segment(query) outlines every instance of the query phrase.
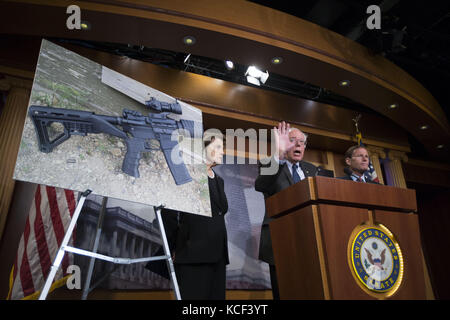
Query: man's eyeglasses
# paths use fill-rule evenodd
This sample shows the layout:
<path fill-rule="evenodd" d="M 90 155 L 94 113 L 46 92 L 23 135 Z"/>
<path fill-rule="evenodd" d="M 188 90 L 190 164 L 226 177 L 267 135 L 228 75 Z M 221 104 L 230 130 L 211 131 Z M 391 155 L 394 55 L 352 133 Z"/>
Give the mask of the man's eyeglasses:
<path fill-rule="evenodd" d="M 291 138 L 289 139 L 291 143 L 299 144 L 301 146 L 306 146 L 306 141 L 304 140 Z"/>
<path fill-rule="evenodd" d="M 368 155 L 364 155 L 360 154 L 361 155 L 355 155 L 351 157 L 354 158 L 362 158 L 360 159 L 364 158 L 369 159 L 369 156 Z"/>

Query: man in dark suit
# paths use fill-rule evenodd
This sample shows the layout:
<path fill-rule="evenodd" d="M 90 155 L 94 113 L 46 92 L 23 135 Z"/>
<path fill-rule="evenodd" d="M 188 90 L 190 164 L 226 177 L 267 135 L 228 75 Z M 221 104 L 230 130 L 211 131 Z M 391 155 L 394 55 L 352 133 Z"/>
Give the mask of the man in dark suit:
<path fill-rule="evenodd" d="M 339 179 L 350 180 L 358 182 L 362 182 L 373 183 L 378 184 L 378 182 L 373 181 L 368 173 L 369 165 L 369 155 L 367 150 L 364 146 L 356 145 L 351 147 L 346 151 L 345 156 L 345 161 L 348 167 L 343 170 L 347 174 L 343 177 L 339 177 Z"/>
<path fill-rule="evenodd" d="M 306 146 L 307 136 L 297 128 L 290 128 L 290 125 L 283 122 L 278 124 L 278 128 L 274 128 L 275 136 L 275 144 L 277 153 L 271 159 L 270 163 L 264 165 L 260 164 L 259 174 L 255 182 L 255 190 L 263 192 L 265 199 L 298 182 L 308 177 L 317 175 L 318 169 L 312 164 L 302 160 Z M 259 259 L 269 264 L 271 281 L 273 294 L 273 299 L 279 299 L 279 294 L 273 253 L 269 227 L 270 218 L 268 217 L 266 211 L 261 229 L 260 245 L 259 252 Z M 274 163 L 278 164 L 278 170 L 268 170 L 272 168 Z"/>

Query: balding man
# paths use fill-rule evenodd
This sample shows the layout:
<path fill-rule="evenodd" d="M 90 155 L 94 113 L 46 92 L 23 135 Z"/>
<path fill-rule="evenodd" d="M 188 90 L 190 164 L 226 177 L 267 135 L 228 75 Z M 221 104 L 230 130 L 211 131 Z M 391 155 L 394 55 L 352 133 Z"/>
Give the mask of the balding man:
<path fill-rule="evenodd" d="M 296 128 L 290 128 L 290 125 L 283 122 L 278 124 L 278 128 L 274 128 L 276 140 L 275 145 L 279 155 L 274 155 L 269 164 L 265 165 L 260 165 L 259 175 L 255 182 L 255 190 L 263 193 L 265 199 L 298 182 L 310 176 L 316 176 L 318 172 L 317 167 L 312 164 L 302 160 L 306 149 L 307 137 L 303 132 Z M 271 219 L 267 215 L 267 210 L 262 224 L 261 231 L 259 254 L 259 259 L 269 264 L 271 281 L 273 294 L 273 299 L 279 299 L 278 287 L 269 226 Z M 272 165 L 274 160 L 279 164 L 278 171 L 268 174 L 262 170 Z"/>

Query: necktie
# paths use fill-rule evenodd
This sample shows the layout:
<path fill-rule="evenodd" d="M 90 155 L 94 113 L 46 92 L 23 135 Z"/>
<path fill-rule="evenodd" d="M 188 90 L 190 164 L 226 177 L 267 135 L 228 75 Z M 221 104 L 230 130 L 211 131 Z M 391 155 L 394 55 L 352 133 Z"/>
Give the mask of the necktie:
<path fill-rule="evenodd" d="M 298 165 L 299 164 L 294 164 L 292 167 L 292 174 L 294 183 L 296 183 L 300 181 L 301 181 L 300 177 L 297 171 Z"/>

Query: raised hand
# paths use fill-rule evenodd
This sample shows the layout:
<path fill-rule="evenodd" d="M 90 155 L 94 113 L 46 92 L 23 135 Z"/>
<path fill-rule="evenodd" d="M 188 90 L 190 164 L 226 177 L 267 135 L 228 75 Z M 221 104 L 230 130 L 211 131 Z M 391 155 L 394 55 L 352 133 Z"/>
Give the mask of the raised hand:
<path fill-rule="evenodd" d="M 287 151 L 295 145 L 295 143 L 290 141 L 289 136 L 289 132 L 290 126 L 287 122 L 286 124 L 284 121 L 280 123 L 279 122 L 278 127 L 274 127 L 275 141 L 276 150 L 278 150 L 278 156 L 280 160 L 284 159 Z"/>

